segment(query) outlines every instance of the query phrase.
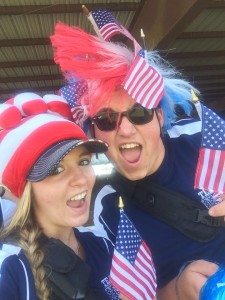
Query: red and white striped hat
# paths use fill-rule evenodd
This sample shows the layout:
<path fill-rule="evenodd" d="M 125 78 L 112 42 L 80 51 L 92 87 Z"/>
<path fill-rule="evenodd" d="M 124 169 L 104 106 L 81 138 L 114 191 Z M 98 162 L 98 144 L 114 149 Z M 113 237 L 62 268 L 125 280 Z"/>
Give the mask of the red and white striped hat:
<path fill-rule="evenodd" d="M 67 102 L 62 96 L 53 94 L 50 94 L 43 96 L 43 100 L 47 103 L 48 108 L 48 112 L 56 114 L 59 114 L 67 119 L 72 120 L 72 116 L 71 112 L 70 107 Z"/>
<path fill-rule="evenodd" d="M 24 92 L 26 93 L 21 93 L 17 95 L 13 98 L 9 99 L 6 103 L 14 105 L 19 109 L 23 116 L 33 115 L 36 114 L 43 113 L 47 112 L 48 106 L 47 108 L 47 104 L 43 99 L 43 98 L 35 93 L 31 92 Z"/>
<path fill-rule="evenodd" d="M 10 121 L 8 127 L 6 123 L 0 124 L 3 128 L 0 132 L 0 182 L 8 188 L 16 197 L 21 197 L 27 180 L 34 181 L 38 181 L 43 179 L 48 176 L 61 159 L 70 151 L 77 146 L 83 145 L 92 153 L 99 153 L 107 151 L 107 145 L 100 140 L 88 139 L 82 129 L 74 123 L 62 117 L 48 113 L 34 115 L 25 117 L 18 122 L 18 116 L 13 125 L 13 120 Z M 4 117 L 6 120 L 8 110 L 8 119 L 13 119 L 16 114 L 16 106 L 12 105 L 14 114 L 10 114 L 10 109 L 3 109 Z M 1 104 L 0 106 L 0 121 L 1 119 Z M 46 165 L 46 159 L 48 163 Z"/>

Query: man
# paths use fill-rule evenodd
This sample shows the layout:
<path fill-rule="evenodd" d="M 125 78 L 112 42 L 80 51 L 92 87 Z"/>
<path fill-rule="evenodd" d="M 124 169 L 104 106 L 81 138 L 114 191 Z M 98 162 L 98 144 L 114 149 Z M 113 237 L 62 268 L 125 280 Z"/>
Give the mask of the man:
<path fill-rule="evenodd" d="M 115 167 L 115 174 L 97 195 L 94 214 L 95 225 L 115 242 L 119 218 L 118 197 L 122 196 L 125 203 L 125 211 L 151 249 L 157 272 L 158 282 L 158 299 L 186 299 L 190 300 L 199 298 L 199 291 L 206 281 L 219 267 L 211 261 L 225 264 L 225 232 L 221 219 L 211 219 L 206 210 L 220 202 L 224 191 L 224 168 L 220 176 L 222 188 L 214 188 L 214 193 L 197 179 L 201 172 L 199 157 L 202 135 L 202 115 L 198 104 L 196 111 L 200 111 L 200 118 L 191 118 L 192 108 L 189 102 L 193 97 L 191 93 L 192 86 L 187 82 L 179 78 L 175 70 L 161 60 L 159 56 L 153 52 L 146 54 L 124 28 L 118 26 L 117 31 L 133 42 L 132 52 L 121 43 L 114 43 L 96 38 L 76 28 L 61 25 L 57 25 L 55 34 L 52 38 L 52 43 L 55 48 L 55 59 L 67 76 L 80 78 L 78 91 L 76 95 L 92 123 L 91 130 L 93 135 L 104 140 L 109 144 L 108 157 Z M 180 106 L 189 117 L 184 120 L 176 120 L 176 110 Z M 218 216 L 217 208 L 211 208 L 211 215 Z M 220 123 L 222 134 L 224 139 L 224 123 Z M 224 156 L 220 164 L 224 165 Z M 220 203 L 222 207 L 224 212 L 224 203 Z"/>

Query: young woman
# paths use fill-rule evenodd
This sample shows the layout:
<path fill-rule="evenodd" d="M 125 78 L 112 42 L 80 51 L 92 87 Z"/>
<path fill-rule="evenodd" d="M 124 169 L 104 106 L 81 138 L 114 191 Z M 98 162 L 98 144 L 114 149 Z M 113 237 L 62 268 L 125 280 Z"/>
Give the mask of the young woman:
<path fill-rule="evenodd" d="M 0 237 L 0 299 L 42 300 L 53 299 L 109 299 L 105 291 L 105 287 L 100 281 L 109 275 L 111 257 L 110 253 L 111 245 L 108 241 L 89 232 L 80 232 L 74 228 L 85 224 L 88 220 L 91 194 L 95 179 L 94 173 L 90 164 L 92 153 L 98 153 L 107 151 L 107 145 L 99 140 L 88 140 L 83 131 L 74 123 L 61 117 L 46 112 L 24 117 L 20 120 L 16 105 L 3 104 L 4 108 L 0 108 L 0 121 L 2 129 L 0 133 L 0 172 L 1 184 L 6 189 L 11 191 L 18 199 L 17 209 L 10 222 L 2 229 Z"/>

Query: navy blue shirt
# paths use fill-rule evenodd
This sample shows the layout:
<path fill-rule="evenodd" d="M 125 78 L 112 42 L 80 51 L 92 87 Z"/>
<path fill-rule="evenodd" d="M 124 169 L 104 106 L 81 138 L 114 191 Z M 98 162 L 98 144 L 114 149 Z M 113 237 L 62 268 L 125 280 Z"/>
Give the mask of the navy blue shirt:
<path fill-rule="evenodd" d="M 193 200 L 200 203 L 208 208 L 215 204 L 218 199 L 218 195 L 214 195 L 210 192 L 194 189 L 194 179 L 201 139 L 201 122 L 196 120 L 195 122 L 185 121 L 177 123 L 164 137 L 164 142 L 166 153 L 163 161 L 157 172 L 139 181 L 133 182 L 116 173 L 116 181 L 109 180 L 109 184 L 104 186 L 99 193 L 95 202 L 94 219 L 96 226 L 110 238 L 114 243 L 117 230 L 119 217 L 118 198 L 121 194 L 128 200 L 136 186 L 141 182 L 142 186 L 147 186 L 154 182 L 189 197 Z M 124 210 L 127 215 L 132 221 L 142 237 L 148 245 L 151 250 L 156 269 L 158 288 L 163 287 L 176 276 L 184 263 L 191 260 L 202 259 L 212 260 L 225 264 L 225 229 L 221 228 L 217 236 L 212 240 L 208 242 L 200 242 L 188 237 L 170 225 L 164 222 L 140 209 L 133 203 L 129 201 L 125 201 L 125 206 Z"/>

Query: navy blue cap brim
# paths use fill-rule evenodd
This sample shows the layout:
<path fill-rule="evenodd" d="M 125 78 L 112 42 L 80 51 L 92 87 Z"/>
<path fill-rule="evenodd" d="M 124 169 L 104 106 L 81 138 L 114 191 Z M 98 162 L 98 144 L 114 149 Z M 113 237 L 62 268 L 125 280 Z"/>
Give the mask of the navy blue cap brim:
<path fill-rule="evenodd" d="M 37 160 L 33 166 L 27 177 L 27 180 L 33 182 L 37 182 L 42 180 L 51 174 L 55 169 L 60 161 L 71 151 L 75 148 L 82 145 L 91 153 L 102 153 L 106 152 L 108 148 L 106 143 L 105 143 L 100 140 L 95 139 L 83 140 L 79 140 L 71 139 L 69 140 L 64 140 L 57 143 L 48 148 Z"/>

